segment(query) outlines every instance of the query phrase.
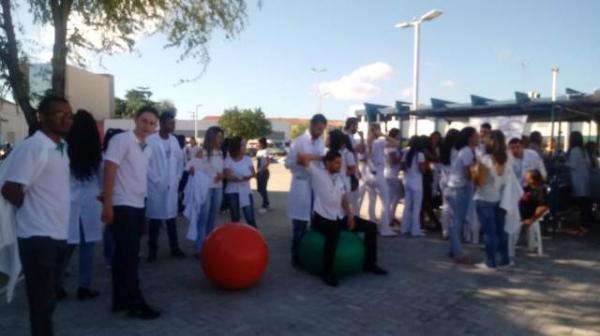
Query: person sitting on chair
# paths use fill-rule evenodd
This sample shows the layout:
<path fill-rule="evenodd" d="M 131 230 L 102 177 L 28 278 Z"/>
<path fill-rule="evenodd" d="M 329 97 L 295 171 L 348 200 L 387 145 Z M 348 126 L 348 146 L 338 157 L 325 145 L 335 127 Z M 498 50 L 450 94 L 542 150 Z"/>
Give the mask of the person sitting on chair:
<path fill-rule="evenodd" d="M 540 171 L 536 169 L 527 171 L 525 178 L 526 186 L 524 189 L 524 193 L 519 204 L 522 221 L 523 226 L 527 228 L 541 218 L 548 210 L 547 193 L 547 189 Z"/>
<path fill-rule="evenodd" d="M 333 271 L 335 253 L 341 230 L 364 232 L 365 258 L 364 271 L 384 276 L 388 272 L 377 265 L 377 227 L 375 223 L 360 218 L 353 214 L 347 195 L 348 191 L 343 177 L 339 174 L 342 163 L 340 152 L 329 150 L 324 158 L 317 155 L 306 154 L 297 156 L 297 163 L 307 168 L 311 178 L 312 187 L 314 191 L 314 212 L 311 227 L 325 236 L 323 281 L 330 286 L 337 287 L 338 283 Z M 324 168 L 309 161 L 317 161 L 323 159 Z"/>

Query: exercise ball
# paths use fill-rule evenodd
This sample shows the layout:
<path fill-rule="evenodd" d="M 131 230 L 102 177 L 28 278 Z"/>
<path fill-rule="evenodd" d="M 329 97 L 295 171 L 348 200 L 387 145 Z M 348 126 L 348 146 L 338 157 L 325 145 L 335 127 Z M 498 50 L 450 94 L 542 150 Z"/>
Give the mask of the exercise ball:
<path fill-rule="evenodd" d="M 334 258 L 334 274 L 340 277 L 362 272 L 364 263 L 364 247 L 362 238 L 354 233 L 344 230 L 341 231 Z M 309 230 L 304 236 L 300 244 L 299 250 L 300 264 L 308 271 L 314 274 L 321 275 L 324 267 L 324 247 L 325 239 L 322 234 L 313 230 Z"/>
<path fill-rule="evenodd" d="M 247 288 L 259 281 L 267 266 L 268 260 L 268 247 L 261 233 L 250 225 L 238 223 L 228 223 L 219 227 L 210 233 L 203 245 L 201 253 L 201 261 L 203 270 L 206 276 L 217 286 L 224 289 L 235 290 Z"/>

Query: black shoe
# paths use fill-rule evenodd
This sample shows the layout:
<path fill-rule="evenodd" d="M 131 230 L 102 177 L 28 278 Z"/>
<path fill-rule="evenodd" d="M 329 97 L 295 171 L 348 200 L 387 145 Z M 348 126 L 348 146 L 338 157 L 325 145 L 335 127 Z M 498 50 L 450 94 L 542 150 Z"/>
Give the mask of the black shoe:
<path fill-rule="evenodd" d="M 388 271 L 376 265 L 365 269 L 365 272 L 368 272 L 377 275 L 387 275 L 388 273 Z"/>
<path fill-rule="evenodd" d="M 156 254 L 154 253 L 150 253 L 152 254 L 149 254 L 147 258 L 147 262 L 152 263 L 156 262 L 157 258 Z"/>
<path fill-rule="evenodd" d="M 58 288 L 56 292 L 56 299 L 57 301 L 61 301 L 68 297 L 68 294 L 64 288 Z"/>
<path fill-rule="evenodd" d="M 185 256 L 185 254 L 179 248 L 171 251 L 171 256 L 175 258 L 184 258 Z"/>
<path fill-rule="evenodd" d="M 80 287 L 77 292 L 77 296 L 78 300 L 83 301 L 97 297 L 100 293 L 99 291 L 88 288 L 84 288 Z"/>
<path fill-rule="evenodd" d="M 148 306 L 144 306 L 144 307 L 137 309 L 133 310 L 129 310 L 127 315 L 130 319 L 131 318 L 146 320 L 152 320 L 156 319 L 160 317 L 160 312 L 151 308 Z"/>
<path fill-rule="evenodd" d="M 322 277 L 323 282 L 329 286 L 333 287 L 337 287 L 339 286 L 339 282 L 335 276 L 333 275 L 328 275 Z"/>
<path fill-rule="evenodd" d="M 111 308 L 111 312 L 116 313 L 124 311 L 128 309 L 125 305 L 119 305 L 113 304 Z"/>

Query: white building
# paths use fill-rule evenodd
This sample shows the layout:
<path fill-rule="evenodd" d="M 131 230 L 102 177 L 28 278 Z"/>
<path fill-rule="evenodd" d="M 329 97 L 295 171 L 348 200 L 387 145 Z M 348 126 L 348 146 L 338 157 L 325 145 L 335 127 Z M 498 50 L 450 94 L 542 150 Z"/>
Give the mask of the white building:
<path fill-rule="evenodd" d="M 28 133 L 28 127 L 24 115 L 17 105 L 4 99 L 0 98 L 0 145 L 7 142 L 13 144 L 25 138 Z"/>

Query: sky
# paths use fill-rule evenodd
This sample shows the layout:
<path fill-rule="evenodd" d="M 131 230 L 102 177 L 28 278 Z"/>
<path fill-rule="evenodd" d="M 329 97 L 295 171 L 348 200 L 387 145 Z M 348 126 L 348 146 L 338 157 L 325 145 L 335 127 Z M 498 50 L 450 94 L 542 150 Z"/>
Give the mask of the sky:
<path fill-rule="evenodd" d="M 331 119 L 343 119 L 366 102 L 391 105 L 397 100 L 411 102 L 412 91 L 413 29 L 395 29 L 395 24 L 423 14 L 432 9 L 442 10 L 443 15 L 421 26 L 420 104 L 428 106 L 432 97 L 459 102 L 468 102 L 470 93 L 496 99 L 512 99 L 515 91 L 537 91 L 543 96 L 551 96 L 551 67 L 559 66 L 558 91 L 563 92 L 568 87 L 587 92 L 600 88 L 600 27 L 597 23 L 600 1 L 590 0 L 514 0 L 492 1 L 458 0 L 449 1 L 367 0 L 263 0 L 259 9 L 255 1 L 248 0 L 248 22 L 246 28 L 234 40 L 227 40 L 218 32 L 208 44 L 211 60 L 202 76 L 196 81 L 181 85 L 176 83 L 202 73 L 203 66 L 195 61 L 177 62 L 180 50 L 163 48 L 166 39 L 160 35 L 139 38 L 136 53 L 90 58 L 88 70 L 115 75 L 115 95 L 122 97 L 127 90 L 138 87 L 149 87 L 154 93 L 153 99 L 171 99 L 178 109 L 178 118 L 187 119 L 199 103 L 199 116 L 221 114 L 224 109 L 235 106 L 246 108 L 261 107 L 268 117 L 309 117 L 318 111 L 318 92 L 322 93 L 322 112 Z M 314 73 L 310 68 L 327 69 Z M 40 39 L 49 34 L 39 31 Z"/>

